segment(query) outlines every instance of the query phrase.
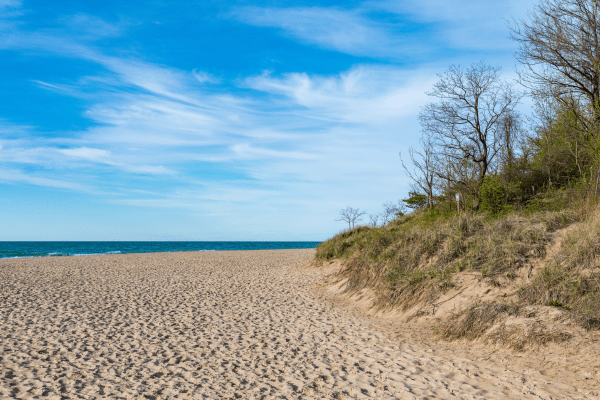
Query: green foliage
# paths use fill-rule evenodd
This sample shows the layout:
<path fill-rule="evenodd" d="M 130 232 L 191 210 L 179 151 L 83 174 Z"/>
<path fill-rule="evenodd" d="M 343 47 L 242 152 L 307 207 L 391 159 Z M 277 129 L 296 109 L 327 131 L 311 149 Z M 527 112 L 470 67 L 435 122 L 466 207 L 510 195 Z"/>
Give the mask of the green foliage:
<path fill-rule="evenodd" d="M 580 196 L 580 192 L 567 188 L 560 188 L 558 189 L 548 190 L 538 195 L 534 198 L 530 199 L 524 208 L 527 212 L 534 213 L 538 213 L 544 211 L 559 211 L 567 209 L 569 207 L 569 203 Z"/>
<path fill-rule="evenodd" d="M 586 110 L 577 104 L 561 105 L 553 105 L 552 118 L 542 125 L 538 127 L 536 136 L 531 140 L 531 151 L 532 155 L 530 165 L 531 174 L 537 178 L 540 189 L 554 189 L 569 186 L 572 182 L 585 176 L 591 168 L 598 164 L 598 140 L 597 135 L 590 134 L 587 128 L 581 125 L 581 119 L 576 116 L 585 114 Z"/>
<path fill-rule="evenodd" d="M 501 184 L 498 176 L 489 177 L 489 176 L 484 179 L 480 189 L 480 206 L 482 210 L 488 211 L 495 215 L 501 212 L 506 200 L 506 190 Z"/>
<path fill-rule="evenodd" d="M 409 197 L 408 199 L 404 199 L 402 200 L 406 205 L 409 208 L 416 210 L 422 209 L 426 207 L 428 203 L 428 199 L 426 195 L 415 192 L 409 192 Z"/>

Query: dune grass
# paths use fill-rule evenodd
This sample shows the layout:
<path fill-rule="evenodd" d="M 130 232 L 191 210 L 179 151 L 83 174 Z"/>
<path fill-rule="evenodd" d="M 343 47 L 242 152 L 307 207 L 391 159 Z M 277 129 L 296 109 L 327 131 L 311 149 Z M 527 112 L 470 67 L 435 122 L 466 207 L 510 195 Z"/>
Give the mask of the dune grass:
<path fill-rule="evenodd" d="M 362 226 L 341 233 L 317 247 L 316 260 L 343 259 L 342 276 L 347 279 L 347 291 L 358 291 L 367 288 L 372 290 L 376 297 L 376 305 L 381 307 L 394 306 L 406 309 L 421 301 L 435 301 L 443 292 L 452 287 L 450 279 L 453 273 L 466 270 L 478 272 L 493 284 L 496 279 L 514 279 L 516 270 L 526 265 L 533 259 L 545 256 L 550 233 L 585 217 L 580 207 L 564 206 L 566 196 L 561 192 L 545 198 L 538 198 L 534 207 L 510 210 L 498 215 L 467 211 L 458 216 L 455 211 L 421 210 L 399 218 L 384 226 L 375 228 Z M 548 278 L 536 278 L 536 283 L 521 291 L 521 299 L 530 303 L 556 301 L 562 301 L 566 304 L 575 304 L 573 299 L 581 294 L 582 287 L 589 292 L 590 280 L 582 281 L 576 292 L 566 275 L 556 277 L 561 273 L 566 274 L 567 270 L 561 267 L 544 271 Z M 579 237 L 571 239 L 566 245 L 571 248 L 568 258 L 572 263 L 589 262 L 593 249 L 599 249 L 596 236 L 587 236 L 587 245 L 579 245 Z M 584 302 L 586 308 L 591 309 L 590 304 Z M 596 275 L 590 274 L 591 279 L 595 279 Z"/>
<path fill-rule="evenodd" d="M 574 229 L 567 233 L 557 254 L 551 254 L 552 261 L 543 267 L 531 284 L 522 287 L 519 292 L 519 296 L 522 302 L 530 304 L 548 305 L 576 310 L 595 317 L 600 317 L 600 270 L 598 260 L 600 253 L 600 209 L 597 208 L 587 216 Z"/>

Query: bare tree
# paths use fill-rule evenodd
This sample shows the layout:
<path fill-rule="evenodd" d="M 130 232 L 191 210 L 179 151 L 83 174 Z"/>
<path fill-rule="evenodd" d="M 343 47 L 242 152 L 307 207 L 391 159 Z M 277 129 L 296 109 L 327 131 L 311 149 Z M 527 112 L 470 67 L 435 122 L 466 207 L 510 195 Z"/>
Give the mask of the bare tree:
<path fill-rule="evenodd" d="M 437 181 L 437 175 L 434 169 L 436 165 L 435 154 L 435 150 L 433 145 L 429 136 L 424 136 L 420 141 L 421 147 L 421 151 L 418 151 L 412 148 L 409 148 L 409 154 L 414 167 L 412 172 L 407 168 L 402 159 L 402 155 L 400 154 L 402 165 L 410 179 L 414 181 L 415 185 L 427 195 L 429 208 L 433 207 L 434 188 L 435 188 Z"/>
<path fill-rule="evenodd" d="M 522 122 L 520 116 L 515 113 L 509 113 L 504 116 L 500 122 L 501 144 L 498 164 L 503 166 L 509 170 L 513 167 L 517 156 L 517 151 L 523 141 Z"/>
<path fill-rule="evenodd" d="M 419 116 L 422 129 L 438 152 L 438 156 L 445 160 L 449 167 L 447 172 L 442 169 L 435 171 L 440 178 L 469 188 L 476 195 L 480 186 L 502 146 L 502 121 L 505 116 L 513 113 L 522 96 L 521 94 L 513 90 L 511 85 L 500 79 L 500 68 L 478 63 L 465 69 L 459 66 L 451 66 L 449 70 L 439 76 L 440 80 L 434 86 L 433 90 L 427 95 L 437 98 L 437 102 L 427 104 L 422 110 Z M 468 180 L 474 178 L 474 182 Z"/>
<path fill-rule="evenodd" d="M 600 119 L 600 2 L 596 0 L 543 0 L 530 14 L 530 22 L 522 21 L 511 25 L 512 38 L 520 44 L 515 56 L 523 66 L 520 74 L 523 84 L 531 89 L 537 96 L 550 96 L 567 106 L 583 104 L 588 106 L 586 111 L 593 118 L 589 119 L 575 107 L 572 111 L 579 112 L 578 117 L 587 125 L 591 122 L 597 125 Z"/>
<path fill-rule="evenodd" d="M 369 225 L 375 228 L 379 226 L 379 220 L 381 216 L 381 214 L 377 213 L 375 214 L 370 214 L 369 217 Z"/>
<path fill-rule="evenodd" d="M 381 215 L 382 221 L 382 226 L 392 221 L 397 218 L 400 214 L 404 214 L 405 209 L 404 205 L 400 202 L 396 204 L 392 202 L 387 202 L 383 204 L 383 211 Z"/>
<path fill-rule="evenodd" d="M 367 213 L 349 206 L 344 209 L 340 210 L 340 218 L 335 221 L 343 221 L 348 222 L 349 226 L 349 230 L 355 227 L 355 223 L 360 220 L 362 216 Z"/>

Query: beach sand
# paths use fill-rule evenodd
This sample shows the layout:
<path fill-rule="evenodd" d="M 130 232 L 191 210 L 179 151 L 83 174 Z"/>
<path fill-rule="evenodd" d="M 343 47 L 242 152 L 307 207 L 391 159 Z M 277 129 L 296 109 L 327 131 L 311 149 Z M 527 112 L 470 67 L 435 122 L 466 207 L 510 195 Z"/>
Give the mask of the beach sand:
<path fill-rule="evenodd" d="M 539 399 L 590 398 L 590 392 L 585 393 L 565 382 L 547 379 L 536 371 L 525 372 L 510 367 L 437 354 L 436 350 L 409 340 L 399 340 L 373 325 L 372 321 L 330 299 L 325 291 L 316 289 L 328 271 L 297 266 L 314 258 L 314 249 L 301 250 L 160 253 L 0 260 L 0 398 L 83 399 L 110 398 L 139 399 L 325 399 L 393 399 L 432 398 Z"/>

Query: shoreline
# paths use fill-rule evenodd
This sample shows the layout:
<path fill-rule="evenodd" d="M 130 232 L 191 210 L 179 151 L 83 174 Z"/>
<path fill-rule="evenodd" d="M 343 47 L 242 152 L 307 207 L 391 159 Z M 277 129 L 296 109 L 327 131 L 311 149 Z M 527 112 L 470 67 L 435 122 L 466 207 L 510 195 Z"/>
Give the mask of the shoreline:
<path fill-rule="evenodd" d="M 281 248 L 269 248 L 249 249 L 245 248 L 235 249 L 183 249 L 159 251 L 136 251 L 118 250 L 95 253 L 84 253 L 62 254 L 59 252 L 53 252 L 41 255 L 25 255 L 0 257 L 0 260 L 12 259 L 35 258 L 73 257 L 89 256 L 108 255 L 137 254 L 149 254 L 172 253 L 205 252 L 228 251 L 256 251 L 279 250 L 298 250 L 315 249 L 316 247 L 303 247 Z M 250 242 L 216 242 L 188 242 L 191 243 L 303 243 L 301 242 L 268 242 L 264 241 Z M 105 243 L 103 242 L 56 242 L 59 243 Z M 164 243 L 162 242 L 134 242 L 137 243 Z M 305 242 L 308 243 L 319 243 L 317 242 Z M 105 242 L 109 244 L 114 242 Z M 132 242 L 123 242 L 127 244 Z M 179 244 L 184 242 L 175 242 Z M 22 244 L 26 242 L 18 242 Z"/>

